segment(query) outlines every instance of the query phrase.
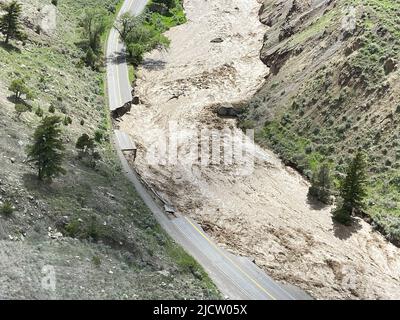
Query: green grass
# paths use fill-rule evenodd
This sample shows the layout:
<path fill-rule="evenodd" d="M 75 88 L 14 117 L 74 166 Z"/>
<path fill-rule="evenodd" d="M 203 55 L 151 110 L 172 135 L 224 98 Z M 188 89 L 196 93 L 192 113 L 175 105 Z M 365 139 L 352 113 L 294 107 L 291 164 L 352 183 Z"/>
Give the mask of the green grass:
<path fill-rule="evenodd" d="M 340 17 L 340 10 L 331 10 L 325 14 L 309 26 L 301 31 L 302 32 L 297 33 L 292 37 L 291 37 L 289 41 L 290 45 L 294 45 L 305 42 L 317 34 L 322 33 L 326 28 L 331 26 L 337 22 L 338 17 Z"/>
<path fill-rule="evenodd" d="M 311 141 L 296 134 L 289 129 L 286 128 L 277 121 L 273 121 L 266 124 L 261 132 L 256 137 L 257 141 L 261 143 L 267 141 L 272 145 L 274 149 L 283 159 L 287 160 L 296 165 L 298 170 L 310 177 L 311 173 L 317 169 L 325 159 L 323 155 L 312 149 L 313 145 Z"/>
<path fill-rule="evenodd" d="M 128 68 L 128 70 L 129 80 L 131 84 L 135 81 L 136 76 L 135 75 L 135 69 L 133 65 L 129 65 Z"/>
<path fill-rule="evenodd" d="M 169 29 L 178 25 L 183 24 L 186 22 L 186 17 L 184 13 L 183 7 L 180 5 L 176 5 L 178 6 L 170 11 L 170 15 L 166 16 L 162 15 L 158 13 L 153 13 L 151 14 L 151 18 L 148 24 L 155 27 L 162 32 L 169 30 Z"/>

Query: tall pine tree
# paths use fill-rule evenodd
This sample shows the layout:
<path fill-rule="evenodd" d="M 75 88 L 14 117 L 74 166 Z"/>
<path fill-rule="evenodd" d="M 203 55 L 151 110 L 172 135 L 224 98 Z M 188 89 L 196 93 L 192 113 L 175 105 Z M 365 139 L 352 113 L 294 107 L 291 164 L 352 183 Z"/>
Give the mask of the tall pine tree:
<path fill-rule="evenodd" d="M 1 8 L 6 13 L 0 17 L 0 31 L 5 37 L 5 43 L 8 44 L 10 39 L 23 40 L 27 37 L 25 35 L 22 31 L 21 28 L 20 18 L 21 14 L 21 5 L 17 1 L 13 1 L 8 4 L 3 4 Z"/>
<path fill-rule="evenodd" d="M 28 147 L 28 153 L 29 161 L 34 163 L 38 170 L 38 178 L 41 180 L 49 180 L 61 174 L 65 174 L 65 171 L 62 167 L 63 156 L 64 147 L 61 138 L 61 131 L 60 127 L 61 119 L 57 116 L 46 116 L 34 132 L 34 143 Z"/>
<path fill-rule="evenodd" d="M 360 152 L 358 152 L 347 169 L 346 176 L 341 186 L 340 190 L 340 194 L 344 202 L 348 204 L 351 208 L 356 209 L 361 209 L 365 206 L 363 202 L 367 194 L 366 189 L 367 176 L 366 173 L 366 165 L 365 156 Z"/>
<path fill-rule="evenodd" d="M 367 176 L 366 171 L 366 164 L 365 157 L 362 152 L 358 152 L 346 170 L 346 177 L 342 182 L 340 188 L 340 201 L 333 213 L 334 217 L 338 222 L 347 223 L 350 221 L 353 210 L 358 210 L 364 208 L 364 200 L 367 194 L 366 189 Z"/>

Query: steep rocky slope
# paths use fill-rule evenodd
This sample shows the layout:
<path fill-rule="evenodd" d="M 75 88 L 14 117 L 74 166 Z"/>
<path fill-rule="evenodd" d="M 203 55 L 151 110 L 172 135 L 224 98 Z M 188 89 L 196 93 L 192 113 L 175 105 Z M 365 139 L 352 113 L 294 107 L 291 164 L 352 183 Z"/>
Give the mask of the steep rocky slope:
<path fill-rule="evenodd" d="M 203 298 L 218 297 L 218 293 L 198 265 L 162 231 L 151 214 L 123 175 L 109 138 L 110 128 L 103 90 L 103 74 L 84 67 L 81 61 L 83 54 L 77 45 L 81 39 L 77 24 L 84 8 L 105 7 L 113 11 L 119 2 L 112 0 L 59 0 L 56 8 L 49 1 L 25 0 L 22 2 L 24 31 L 29 35 L 25 44 L 13 41 L 10 46 L 4 45 L 0 37 L 0 206 L 9 201 L 15 209 L 10 216 L 0 212 L 0 299 L 37 299 L 41 298 L 70 299 L 118 299 Z M 35 175 L 35 169 L 26 162 L 26 146 L 30 143 L 33 131 L 41 119 L 36 111 L 40 108 L 45 116 L 51 114 L 48 110 L 50 105 L 55 106 L 55 115 L 71 118 L 72 123 L 63 127 L 63 139 L 67 149 L 64 164 L 67 174 L 57 179 L 51 184 L 39 183 Z M 19 119 L 15 112 L 12 94 L 6 89 L 14 78 L 23 78 L 35 94 L 35 101 L 29 101 L 33 111 L 24 113 Z M 102 156 L 95 166 L 77 157 L 75 142 L 83 132 L 93 137 L 96 131 L 100 137 L 96 147 Z"/>
<path fill-rule="evenodd" d="M 243 128 L 257 128 L 257 142 L 271 147 L 289 164 L 294 166 L 308 176 L 324 160 L 330 163 L 336 175 L 340 176 L 350 157 L 358 148 L 368 153 L 370 181 L 367 212 L 373 222 L 390 240 L 400 243 L 400 152 L 398 131 L 400 123 L 400 97 L 398 61 L 400 57 L 399 25 L 400 0 L 385 1 L 329 0 L 302 1 L 298 0 L 285 1 L 265 0 L 260 12 L 261 21 L 268 26 L 260 58 L 270 69 L 270 73 L 263 87 L 255 96 L 246 109 L 240 123 Z"/>

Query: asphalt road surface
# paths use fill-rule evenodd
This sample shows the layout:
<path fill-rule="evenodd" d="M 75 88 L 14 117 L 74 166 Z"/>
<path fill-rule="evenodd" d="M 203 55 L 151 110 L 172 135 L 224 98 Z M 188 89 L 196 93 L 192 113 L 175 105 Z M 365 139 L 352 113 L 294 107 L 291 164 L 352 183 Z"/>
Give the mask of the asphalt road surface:
<path fill-rule="evenodd" d="M 120 40 L 118 31 L 113 27 L 109 35 L 107 47 L 107 78 L 109 102 L 109 106 L 111 111 L 123 106 L 127 102 L 132 101 L 132 90 L 129 78 L 128 67 L 125 58 L 125 48 L 123 44 Z M 127 12 L 137 15 L 141 13 L 147 4 L 147 0 L 126 0 L 120 10 L 118 17 Z"/>
<path fill-rule="evenodd" d="M 170 215 L 165 212 L 164 207 L 151 191 L 144 185 L 140 178 L 128 163 L 116 139 L 114 139 L 124 172 L 146 204 L 153 213 L 160 224 L 169 235 L 190 253 L 205 270 L 217 286 L 225 298 L 241 300 L 282 300 L 311 299 L 308 295 L 295 287 L 278 284 L 246 257 L 238 257 L 217 246 L 202 229 L 199 225 L 187 217 Z M 119 38 L 118 33 L 114 28 L 109 35 L 107 50 L 107 79 L 110 110 L 114 110 L 132 100 L 131 85 L 129 81 L 128 70 L 125 58 L 125 49 Z M 119 14 L 127 12 L 137 15 L 143 10 L 147 2 L 146 0 L 126 0 Z"/>

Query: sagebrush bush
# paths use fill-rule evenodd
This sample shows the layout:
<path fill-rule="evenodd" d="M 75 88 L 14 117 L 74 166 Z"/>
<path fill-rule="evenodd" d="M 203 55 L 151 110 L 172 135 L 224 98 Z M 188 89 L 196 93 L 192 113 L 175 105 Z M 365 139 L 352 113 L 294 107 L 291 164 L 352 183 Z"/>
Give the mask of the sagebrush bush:
<path fill-rule="evenodd" d="M 14 211 L 14 208 L 10 201 L 5 201 L 0 207 L 0 214 L 7 217 L 11 216 Z"/>

